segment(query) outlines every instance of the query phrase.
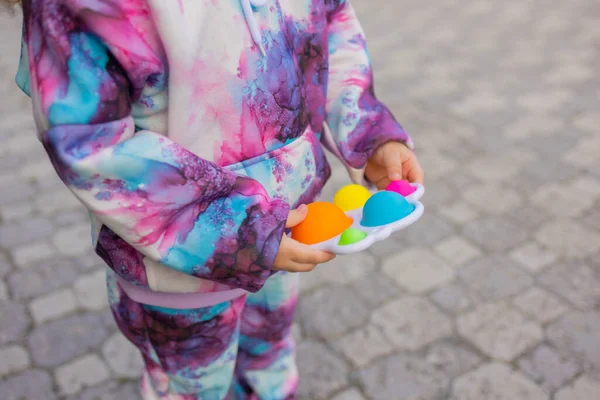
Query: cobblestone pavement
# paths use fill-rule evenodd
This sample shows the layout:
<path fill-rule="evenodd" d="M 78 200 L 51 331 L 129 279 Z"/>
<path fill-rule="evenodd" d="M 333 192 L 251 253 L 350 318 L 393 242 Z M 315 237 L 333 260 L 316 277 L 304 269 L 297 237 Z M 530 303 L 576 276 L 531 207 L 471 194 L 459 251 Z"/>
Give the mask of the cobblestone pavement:
<path fill-rule="evenodd" d="M 560 2 L 520 0 L 353 0 L 369 36 L 380 96 L 387 101 L 416 140 L 427 175 L 426 214 L 420 222 L 366 253 L 345 257 L 304 276 L 296 329 L 303 399 L 365 400 L 428 399 L 479 400 L 595 400 L 600 392 L 600 187 L 600 23 L 600 3 L 596 0 Z M 117 332 L 107 309 L 101 262 L 91 255 L 86 214 L 57 180 L 33 132 L 28 103 L 13 84 L 19 20 L 0 16 L 0 249 L 0 391 L 2 400 L 94 399 L 137 400 L 136 383 L 141 364 L 133 349 Z M 338 165 L 325 197 L 348 181 Z"/>

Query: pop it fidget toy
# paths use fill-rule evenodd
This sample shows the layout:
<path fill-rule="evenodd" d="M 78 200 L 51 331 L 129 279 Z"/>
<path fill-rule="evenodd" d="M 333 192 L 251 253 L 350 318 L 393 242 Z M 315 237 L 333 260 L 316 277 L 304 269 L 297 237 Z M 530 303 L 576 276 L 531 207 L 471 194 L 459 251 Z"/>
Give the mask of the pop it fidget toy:
<path fill-rule="evenodd" d="M 323 202 L 316 202 L 308 205 L 308 213 L 306 219 L 291 230 L 291 237 L 300 242 L 309 245 L 314 248 L 340 254 L 349 254 L 361 251 L 366 249 L 376 242 L 387 238 L 394 232 L 410 225 L 417 221 L 422 215 L 425 207 L 419 201 L 424 192 L 424 187 L 419 184 L 413 184 L 403 181 L 394 181 L 384 190 L 373 194 L 361 185 L 349 185 L 344 187 L 337 192 L 333 203 Z"/>

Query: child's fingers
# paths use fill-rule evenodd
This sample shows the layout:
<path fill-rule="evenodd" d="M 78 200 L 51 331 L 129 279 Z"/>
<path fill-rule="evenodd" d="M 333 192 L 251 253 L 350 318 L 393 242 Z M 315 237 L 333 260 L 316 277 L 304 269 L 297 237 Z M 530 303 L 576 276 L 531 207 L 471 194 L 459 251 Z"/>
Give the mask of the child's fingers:
<path fill-rule="evenodd" d="M 423 184 L 424 182 L 424 173 L 423 169 L 419 163 L 414 158 L 410 163 L 410 164 L 406 166 L 406 177 L 409 182 Z"/>
<path fill-rule="evenodd" d="M 290 249 L 290 256 L 291 260 L 298 263 L 307 264 L 319 264 L 327 262 L 335 258 L 335 254 L 334 254 L 319 250 L 316 250 L 304 244 L 291 240 L 289 244 Z"/>
<path fill-rule="evenodd" d="M 303 204 L 304 205 L 300 205 L 297 209 L 291 210 L 290 210 L 286 224 L 286 228 L 291 228 L 299 224 L 306 218 L 308 210 L 307 206 Z"/>

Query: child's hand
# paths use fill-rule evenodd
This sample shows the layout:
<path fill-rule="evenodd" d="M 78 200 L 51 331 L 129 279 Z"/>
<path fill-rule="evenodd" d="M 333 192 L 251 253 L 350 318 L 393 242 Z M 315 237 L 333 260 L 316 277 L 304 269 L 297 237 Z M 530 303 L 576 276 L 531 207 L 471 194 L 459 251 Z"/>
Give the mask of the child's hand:
<path fill-rule="evenodd" d="M 366 178 L 380 189 L 385 189 L 391 181 L 406 180 L 412 183 L 419 183 L 423 185 L 424 173 L 414 153 L 405 145 L 399 142 L 388 142 L 379 148 L 369 159 L 366 166 L 365 173 Z"/>
<path fill-rule="evenodd" d="M 298 242 L 285 235 L 284 235 L 281 242 L 278 254 L 274 263 L 274 269 L 278 270 L 282 270 L 290 272 L 307 272 L 313 270 L 319 264 L 327 262 L 335 258 L 335 254 L 313 249 L 306 245 Z M 296 209 L 290 211 L 287 222 L 286 228 L 291 228 L 302 222 L 307 217 L 308 208 L 305 204 Z"/>

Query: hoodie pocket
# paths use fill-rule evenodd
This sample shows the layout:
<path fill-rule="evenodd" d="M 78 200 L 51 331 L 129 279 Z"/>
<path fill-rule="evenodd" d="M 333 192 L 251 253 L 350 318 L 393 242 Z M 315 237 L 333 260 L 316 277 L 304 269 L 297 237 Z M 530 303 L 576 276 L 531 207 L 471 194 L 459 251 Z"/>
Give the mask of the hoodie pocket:
<path fill-rule="evenodd" d="M 224 167 L 224 168 L 256 180 L 264 186 L 267 192 L 271 197 L 284 200 L 293 207 L 303 203 L 314 201 L 330 175 L 331 171 L 317 134 L 308 127 L 305 132 L 294 141 L 280 148 L 256 157 Z"/>

